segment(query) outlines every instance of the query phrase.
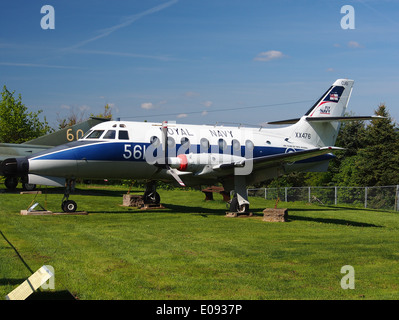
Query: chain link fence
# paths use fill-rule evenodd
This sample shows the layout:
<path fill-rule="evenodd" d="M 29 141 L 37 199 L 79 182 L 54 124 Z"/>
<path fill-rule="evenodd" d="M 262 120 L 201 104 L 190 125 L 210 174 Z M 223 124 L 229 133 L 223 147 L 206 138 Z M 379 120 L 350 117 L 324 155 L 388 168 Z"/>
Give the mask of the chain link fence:
<path fill-rule="evenodd" d="M 368 187 L 341 187 L 337 186 L 329 187 L 292 187 L 247 189 L 248 196 L 253 196 L 262 197 L 267 200 L 275 200 L 278 198 L 283 201 L 290 202 L 294 201 L 315 202 L 327 205 L 349 204 L 359 207 L 399 211 L 399 184 L 392 186 Z"/>

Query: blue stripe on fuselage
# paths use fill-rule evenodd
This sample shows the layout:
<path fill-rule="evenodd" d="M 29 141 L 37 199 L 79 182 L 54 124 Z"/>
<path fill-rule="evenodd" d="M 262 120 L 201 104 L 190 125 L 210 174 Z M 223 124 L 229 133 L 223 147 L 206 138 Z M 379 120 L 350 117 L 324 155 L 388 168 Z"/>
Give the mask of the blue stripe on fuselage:
<path fill-rule="evenodd" d="M 100 161 L 145 161 L 145 153 L 151 143 L 116 142 L 108 142 L 98 141 L 96 142 L 78 141 L 53 148 L 32 156 L 32 160 L 77 160 Z M 273 147 L 267 146 L 262 147 L 258 146 L 254 148 L 253 153 L 245 154 L 245 147 L 241 145 L 241 156 L 248 158 L 256 158 L 258 157 L 285 153 L 286 148 Z M 200 145 L 191 145 L 189 149 L 185 149 L 180 145 L 176 145 L 176 151 L 170 149 L 167 155 L 171 156 L 174 154 L 191 153 L 189 152 L 199 153 L 204 151 L 200 149 Z M 327 154 L 300 161 L 297 163 L 311 162 L 315 161 L 328 160 L 334 157 L 332 154 Z M 223 153 L 217 146 L 211 146 L 207 152 L 216 152 Z M 231 146 L 228 146 L 227 151 L 230 151 L 226 154 L 231 154 Z M 158 154 L 155 150 L 154 157 Z"/>

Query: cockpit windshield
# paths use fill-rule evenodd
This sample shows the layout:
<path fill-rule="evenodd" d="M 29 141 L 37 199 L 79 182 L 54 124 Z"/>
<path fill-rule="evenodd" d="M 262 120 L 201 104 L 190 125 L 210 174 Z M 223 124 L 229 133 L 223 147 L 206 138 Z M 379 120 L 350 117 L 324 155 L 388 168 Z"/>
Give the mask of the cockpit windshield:
<path fill-rule="evenodd" d="M 116 131 L 114 130 L 108 130 L 106 134 L 104 135 L 103 139 L 115 139 L 116 135 Z"/>
<path fill-rule="evenodd" d="M 113 129 L 109 130 L 92 130 L 87 133 L 82 139 L 108 139 L 106 140 L 112 139 L 125 140 L 129 140 L 129 134 L 127 130 L 116 130 Z"/>
<path fill-rule="evenodd" d="M 87 139 L 99 139 L 103 133 L 105 131 L 103 130 L 95 130 L 91 132 L 86 138 Z"/>

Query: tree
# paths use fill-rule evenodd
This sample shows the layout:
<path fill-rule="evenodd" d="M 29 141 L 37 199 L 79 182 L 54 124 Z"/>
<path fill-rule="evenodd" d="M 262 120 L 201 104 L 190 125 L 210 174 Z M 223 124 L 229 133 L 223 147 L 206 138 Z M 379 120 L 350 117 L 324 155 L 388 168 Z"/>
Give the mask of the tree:
<path fill-rule="evenodd" d="M 35 112 L 28 112 L 28 108 L 22 103 L 21 95 L 19 94 L 17 100 L 14 96 L 15 91 L 11 92 L 4 86 L 1 94 L 3 99 L 0 102 L 0 142 L 5 143 L 22 143 L 52 132 L 53 130 L 48 124 L 45 117 L 43 122 L 39 120 L 39 116 L 42 112 L 42 110 Z"/>
<path fill-rule="evenodd" d="M 336 157 L 330 163 L 328 171 L 330 174 L 333 185 L 339 185 L 348 186 L 354 183 L 352 180 L 352 174 L 355 174 L 355 168 L 351 167 L 354 165 L 354 160 L 360 149 L 364 148 L 366 145 L 366 129 L 363 121 L 351 121 L 347 122 L 343 122 L 335 145 L 344 149 L 335 153 Z"/>
<path fill-rule="evenodd" d="M 59 129 L 62 129 L 76 124 L 82 122 L 86 120 L 84 110 L 79 113 L 77 112 L 73 109 L 71 109 L 70 114 L 67 118 L 62 119 L 59 115 L 58 113 L 57 118 L 57 120 L 59 124 Z M 92 117 L 111 119 L 112 117 L 111 106 L 107 103 L 104 107 L 104 112 L 96 115 L 92 114 L 89 116 Z"/>
<path fill-rule="evenodd" d="M 110 119 L 112 118 L 112 112 L 111 110 L 112 106 L 107 103 L 104 107 L 104 112 L 97 115 L 91 114 L 91 117 L 96 117 Z"/>
<path fill-rule="evenodd" d="M 330 169 L 334 173 L 333 180 L 335 184 L 349 186 L 374 186 L 395 185 L 399 183 L 399 134 L 396 125 L 392 120 L 385 105 L 381 104 L 375 112 L 376 115 L 385 117 L 384 119 L 372 120 L 368 126 L 354 123 L 345 128 L 348 130 L 343 130 L 338 146 L 346 148 L 337 158 Z"/>
<path fill-rule="evenodd" d="M 360 185 L 369 186 L 395 185 L 399 183 L 399 134 L 397 126 L 392 120 L 385 105 L 381 104 L 375 112 L 376 115 L 385 117 L 386 119 L 372 120 L 370 125 L 366 128 L 365 147 L 359 150 L 356 166 L 358 167 L 359 173 L 355 178 L 356 182 Z"/>

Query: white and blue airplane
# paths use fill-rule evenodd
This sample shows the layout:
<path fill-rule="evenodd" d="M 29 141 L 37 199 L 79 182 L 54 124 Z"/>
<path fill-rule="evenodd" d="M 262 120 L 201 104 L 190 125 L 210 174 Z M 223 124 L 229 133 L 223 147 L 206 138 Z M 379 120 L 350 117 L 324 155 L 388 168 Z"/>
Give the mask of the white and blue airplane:
<path fill-rule="evenodd" d="M 332 151 L 340 149 L 334 146 L 339 130 L 341 121 L 354 120 L 367 120 L 375 117 L 343 117 L 351 95 L 354 80 L 338 79 L 301 118 L 274 122 L 269 124 L 289 124 L 289 126 L 274 128 L 253 128 L 198 125 L 119 121 L 112 121 L 101 123 L 93 127 L 79 140 L 49 149 L 22 159 L 10 158 L 3 161 L 1 170 L 10 176 L 27 176 L 30 184 L 57 186 L 67 186 L 61 208 L 68 213 L 77 210 L 77 203 L 69 199 L 70 188 L 76 178 L 91 179 L 144 179 L 148 181 L 143 201 L 159 203 L 160 199 L 156 189 L 156 181 L 167 181 L 181 186 L 212 185 L 220 182 L 226 192 L 235 191 L 235 195 L 230 202 L 230 212 L 246 213 L 250 208 L 246 190 L 249 185 L 294 171 L 323 171 L 327 170 L 329 160 L 333 158 Z"/>

